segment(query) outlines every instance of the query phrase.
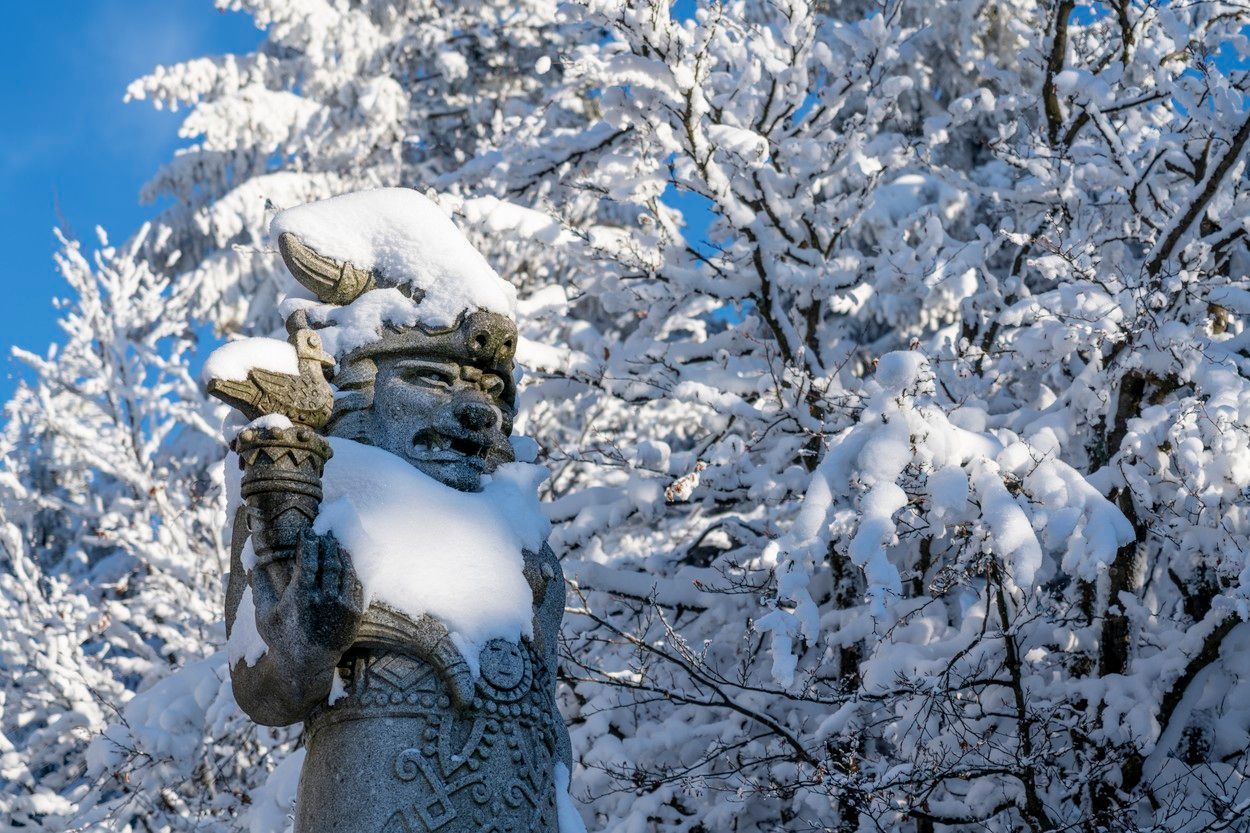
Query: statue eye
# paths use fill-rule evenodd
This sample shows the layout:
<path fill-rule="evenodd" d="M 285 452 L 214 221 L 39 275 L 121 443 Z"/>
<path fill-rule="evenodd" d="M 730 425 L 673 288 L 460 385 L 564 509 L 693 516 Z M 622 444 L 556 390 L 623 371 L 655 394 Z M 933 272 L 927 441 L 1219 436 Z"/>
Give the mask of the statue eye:
<path fill-rule="evenodd" d="M 455 381 L 451 375 L 446 371 L 433 366 L 418 365 L 405 368 L 404 373 L 405 379 L 411 382 L 428 384 L 443 387 L 451 387 Z"/>

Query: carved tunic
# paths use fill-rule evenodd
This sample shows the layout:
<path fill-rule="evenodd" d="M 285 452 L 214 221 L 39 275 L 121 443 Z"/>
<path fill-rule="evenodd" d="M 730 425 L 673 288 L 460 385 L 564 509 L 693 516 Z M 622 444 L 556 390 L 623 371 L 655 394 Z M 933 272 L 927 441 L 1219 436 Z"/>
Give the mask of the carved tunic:
<path fill-rule="evenodd" d="M 483 650 L 476 696 L 468 710 L 453 710 L 443 682 L 430 665 L 395 651 L 361 648 L 348 654 L 344 679 L 347 694 L 310 715 L 306 725 L 308 752 L 301 783 L 319 785 L 317 790 L 300 790 L 296 817 L 301 830 L 403 833 L 449 830 L 497 831 L 503 833 L 557 833 L 552 774 L 557 755 L 557 712 L 548 684 L 551 675 L 541 655 L 526 641 L 519 645 L 496 639 Z M 323 788 L 328 782 L 337 785 L 332 794 Z"/>

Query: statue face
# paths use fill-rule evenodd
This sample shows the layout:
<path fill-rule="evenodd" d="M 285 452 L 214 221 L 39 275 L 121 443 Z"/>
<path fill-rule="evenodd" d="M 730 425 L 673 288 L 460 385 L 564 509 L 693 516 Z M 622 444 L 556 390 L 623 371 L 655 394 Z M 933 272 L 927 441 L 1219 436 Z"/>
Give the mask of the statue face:
<path fill-rule="evenodd" d="M 514 458 L 505 428 L 510 429 L 511 411 L 501 398 L 506 388 L 505 380 L 493 373 L 450 357 L 393 354 L 378 357 L 373 402 L 374 444 L 410 461 L 419 470 L 447 485 L 463 491 L 476 491 L 481 489 L 481 475 Z"/>

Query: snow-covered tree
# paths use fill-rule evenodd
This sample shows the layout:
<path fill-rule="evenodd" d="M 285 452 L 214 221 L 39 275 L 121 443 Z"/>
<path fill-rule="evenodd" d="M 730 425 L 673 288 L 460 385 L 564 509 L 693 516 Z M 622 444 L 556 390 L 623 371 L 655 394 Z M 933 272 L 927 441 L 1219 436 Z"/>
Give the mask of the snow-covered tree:
<path fill-rule="evenodd" d="M 598 194 L 605 226 L 569 223 L 584 262 L 569 294 L 599 305 L 595 334 L 564 354 L 535 350 L 529 431 L 560 424 L 567 446 L 552 444 L 557 547 L 570 555 L 584 617 L 568 644 L 586 786 L 607 829 L 1230 829 L 1250 813 L 1246 768 L 1246 500 L 1244 155 L 1249 134 L 1242 11 L 1224 4 L 870 3 L 737 2 L 700 6 L 694 21 L 675 21 L 664 3 L 588 2 L 586 12 L 611 38 L 570 66 L 571 94 L 598 89 L 601 145 L 572 159 L 558 129 L 507 156 L 513 168 L 553 159 L 569 192 Z M 674 203 L 711 215 L 705 232 L 685 224 Z"/>
<path fill-rule="evenodd" d="M 42 356 L 18 350 L 35 375 L 8 405 L 0 481 L 2 554 L 0 586 L 0 651 L 7 672 L 0 682 L 0 739 L 5 829 L 59 828 L 65 819 L 82 817 L 103 795 L 89 748 L 106 728 L 137 712 L 129 694 L 156 684 L 173 668 L 198 661 L 223 638 L 220 620 L 222 531 L 219 470 L 201 464 L 217 457 L 216 427 L 203 407 L 187 363 L 196 338 L 187 313 L 188 297 L 138 255 L 150 234 L 146 228 L 118 249 L 101 236 L 99 252 L 89 261 L 77 243 L 65 241 L 57 263 L 73 294 L 61 317 L 65 341 Z M 247 768 L 250 727 L 235 719 L 219 772 L 206 768 L 215 761 L 203 746 L 204 729 L 174 697 L 148 707 L 164 736 L 138 738 L 117 758 L 136 763 L 137 783 L 172 754 L 205 762 L 200 781 L 224 775 L 237 781 Z M 223 667 L 207 693 L 216 697 L 225 677 Z M 139 805 L 130 812 L 148 816 L 153 808 Z M 108 824 L 124 821 L 109 807 Z"/>
<path fill-rule="evenodd" d="M 283 282 L 265 236 L 266 210 L 372 184 L 429 186 L 522 293 L 524 384 L 518 430 L 536 438 L 548 466 L 552 543 L 572 580 L 563 669 L 575 757 L 574 788 L 592 828 L 610 831 L 885 830 L 1235 831 L 1250 814 L 1250 605 L 1247 215 L 1247 10 L 1235 3 L 791 0 L 702 3 L 684 20 L 665 3 L 588 0 L 577 4 L 225 2 L 253 13 L 268 39 L 253 56 L 195 61 L 136 82 L 131 96 L 191 108 L 183 131 L 198 142 L 157 176 L 150 193 L 174 197 L 155 234 L 70 281 L 85 299 L 105 274 L 144 274 L 153 298 L 70 327 L 65 348 L 36 363 L 39 381 L 10 404 L 5 450 L 4 661 L 45 669 L 4 687 L 0 806 L 28 829 L 95 824 L 118 830 L 143 815 L 148 829 L 280 829 L 298 759 L 292 736 L 259 734 L 238 718 L 220 674 L 217 568 L 196 572 L 220 553 L 219 492 L 191 493 L 182 464 L 207 483 L 221 453 L 196 423 L 206 413 L 186 373 L 193 321 L 257 335 L 273 329 Z M 148 369 L 130 411 L 144 415 L 143 465 L 89 457 L 81 437 L 115 435 L 80 399 L 119 391 L 109 362 L 74 365 L 99 334 Z M 128 599 L 79 564 L 105 564 L 96 530 L 116 534 Z M 153 348 L 142 324 L 145 320 L 180 346 Z M 170 746 L 164 718 L 192 739 Z M 147 500 L 130 483 L 168 484 Z"/>
<path fill-rule="evenodd" d="M 166 247 L 180 252 L 179 281 L 194 285 L 195 312 L 224 332 L 272 328 L 279 323 L 273 305 L 287 286 L 266 229 L 273 210 L 356 189 L 383 186 L 451 188 L 471 161 L 488 156 L 538 108 L 557 124 L 584 123 L 585 104 L 569 98 L 557 113 L 544 91 L 561 77 L 561 53 L 586 34 L 584 27 L 561 21 L 555 0 L 444 2 L 241 0 L 217 0 L 218 8 L 247 12 L 266 36 L 253 54 L 198 59 L 159 69 L 130 85 L 128 98 L 171 109 L 189 108 L 180 133 L 191 142 L 146 185 L 145 198 L 173 197 L 174 203 L 157 221 L 171 232 L 155 249 L 163 259 Z"/>

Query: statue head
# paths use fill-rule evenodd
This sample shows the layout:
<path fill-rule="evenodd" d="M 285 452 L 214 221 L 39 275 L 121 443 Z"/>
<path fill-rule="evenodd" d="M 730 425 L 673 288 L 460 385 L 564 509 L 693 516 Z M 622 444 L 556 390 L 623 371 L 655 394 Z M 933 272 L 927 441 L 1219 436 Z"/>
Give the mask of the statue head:
<path fill-rule="evenodd" d="M 340 391 L 328 428 L 330 433 L 382 448 L 406 460 L 431 477 L 459 490 L 475 491 L 481 488 L 481 475 L 514 458 L 509 440 L 515 409 L 515 386 L 512 375 L 516 336 L 516 326 L 504 316 L 480 310 L 465 314 L 454 328 L 435 332 L 418 326 L 404 331 L 389 331 L 378 341 L 356 350 L 342 361 L 333 381 Z"/>
<path fill-rule="evenodd" d="M 326 429 L 329 434 L 380 447 L 404 459 L 434 479 L 462 491 L 480 490 L 482 475 L 515 458 L 509 441 L 515 410 L 514 358 L 517 341 L 516 325 L 508 316 L 482 309 L 468 309 L 449 327 L 383 325 L 376 340 L 341 355 L 332 381 L 338 391 L 332 415 Z M 347 306 L 368 292 L 389 285 L 386 277 L 319 254 L 289 232 L 279 236 L 279 249 L 292 275 L 333 309 Z M 288 327 L 318 326 L 302 308 L 288 320 Z M 405 287 L 397 287 L 419 306 L 422 294 Z"/>

